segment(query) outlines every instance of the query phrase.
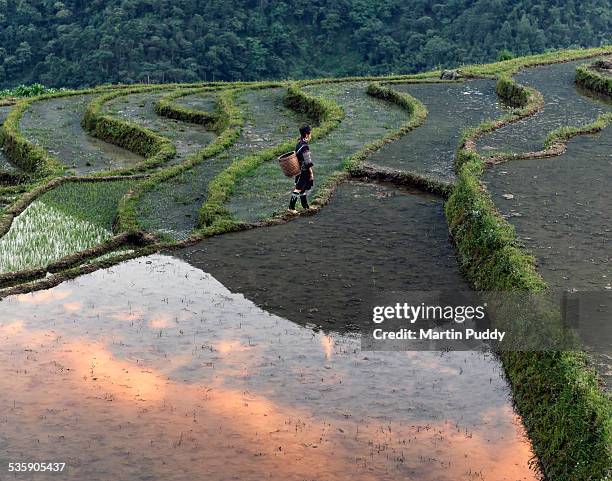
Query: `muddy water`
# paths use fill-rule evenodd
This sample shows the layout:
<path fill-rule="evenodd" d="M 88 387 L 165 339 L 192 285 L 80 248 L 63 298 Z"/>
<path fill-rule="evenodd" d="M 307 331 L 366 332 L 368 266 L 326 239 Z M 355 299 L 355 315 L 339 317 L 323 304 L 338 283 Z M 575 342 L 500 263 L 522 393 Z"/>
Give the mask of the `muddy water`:
<path fill-rule="evenodd" d="M 536 257 L 539 270 L 551 289 L 559 290 L 598 291 L 608 291 L 612 289 L 612 195 L 610 189 L 612 178 L 612 128 L 608 127 L 599 135 L 578 137 L 571 140 L 566 153 L 558 157 L 510 162 L 485 171 L 484 179 L 496 205 L 515 227 L 520 240 Z M 612 352 L 606 353 L 599 352 L 594 355 L 594 363 L 603 380 L 607 390 L 612 392 Z M 504 198 L 509 194 L 514 196 L 510 199 Z"/>
<path fill-rule="evenodd" d="M 174 102 L 178 104 L 189 108 L 206 112 L 213 112 L 216 107 L 216 97 L 211 94 L 205 94 L 199 93 L 176 98 Z"/>
<path fill-rule="evenodd" d="M 315 164 L 315 185 L 311 194 L 316 195 L 317 187 L 324 184 L 329 177 L 343 168 L 343 161 L 357 152 L 367 144 L 382 137 L 401 126 L 408 119 L 405 111 L 392 104 L 378 100 L 366 94 L 367 82 L 350 82 L 348 83 L 315 85 L 304 87 L 305 91 L 313 95 L 334 100 L 344 109 L 345 116 L 340 125 L 324 138 L 312 144 L 313 159 Z M 268 218 L 273 214 L 287 209 L 291 192 L 294 186 L 293 179 L 284 177 L 276 162 L 269 162 L 260 166 L 253 175 L 242 179 L 236 187 L 233 195 L 227 204 L 229 211 L 238 219 L 244 221 L 253 221 Z M 296 137 L 295 131 L 289 131 L 289 138 Z"/>
<path fill-rule="evenodd" d="M 612 194 L 609 187 L 612 177 L 612 128 L 607 128 L 600 135 L 576 137 L 570 142 L 566 153 L 558 157 L 512 162 L 500 165 L 486 171 L 484 178 L 497 206 L 515 227 L 520 238 L 538 259 L 539 270 L 551 287 L 555 289 L 586 290 L 603 290 L 612 288 Z M 512 199 L 503 198 L 507 194 L 514 195 Z"/>
<path fill-rule="evenodd" d="M 215 134 L 202 126 L 158 116 L 155 111 L 156 102 L 168 92 L 154 93 L 149 92 L 117 97 L 105 104 L 105 110 L 111 114 L 126 120 L 134 122 L 169 138 L 176 147 L 176 156 L 169 164 L 182 162 L 187 156 L 203 148 L 214 140 Z"/>
<path fill-rule="evenodd" d="M 12 106 L 0 106 L 0 125 L 2 125 L 10 112 L 12 108 Z"/>
<path fill-rule="evenodd" d="M 274 88 L 248 91 L 238 96 L 237 103 L 243 113 L 245 123 L 239 138 L 233 146 L 218 155 L 199 164 L 189 171 L 166 182 L 144 195 L 139 205 L 139 217 L 143 227 L 178 239 L 185 239 L 197 225 L 199 210 L 206 199 L 208 183 L 218 174 L 235 160 L 253 154 L 294 137 L 299 125 L 307 120 L 303 117 L 282 106 L 285 89 Z"/>
<path fill-rule="evenodd" d="M 422 481 L 491 480 L 535 480 L 527 465 L 532 452 L 513 408 L 497 362 L 487 355 L 472 353 L 361 353 L 357 336 L 319 333 L 263 311 L 239 294 L 232 294 L 213 277 L 177 259 L 159 255 L 130 262 L 77 279 L 49 291 L 4 299 L 0 313 L 0 438 L 2 470 L 9 461 L 49 460 L 68 463 L 64 474 L 20 475 L 20 479 L 55 480 L 180 480 L 205 479 L 362 480 L 418 479 Z"/>
<path fill-rule="evenodd" d="M 468 286 L 459 273 L 453 249 L 449 241 L 441 200 L 433 196 L 414 195 L 407 191 L 376 184 L 346 183 L 339 188 L 330 204 L 315 216 L 298 219 L 283 225 L 231 234 L 209 239 L 181 252 L 180 257 L 214 276 L 231 289 L 241 293 L 266 309 L 296 322 L 311 323 L 334 329 L 344 330 L 368 322 L 372 306 L 382 303 L 389 297 L 401 297 L 402 291 L 458 289 L 468 290 Z"/>
<path fill-rule="evenodd" d="M 421 84 L 389 84 L 391 88 L 401 92 L 405 92 L 420 100 L 428 110 L 428 116 L 424 124 L 395 142 L 388 144 L 370 156 L 369 163 L 418 173 L 447 180 L 453 180 L 454 174 L 453 161 L 461 134 L 464 129 L 476 126 L 486 119 L 499 117 L 504 113 L 495 91 L 495 82 L 491 80 L 477 80 L 461 83 Z"/>
<path fill-rule="evenodd" d="M 71 172 L 82 174 L 128 167 L 142 161 L 142 157 L 136 155 L 126 150 L 95 138 L 86 133 L 81 126 L 81 120 L 87 105 L 94 97 L 93 95 L 80 95 L 76 96 L 63 97 L 34 102 L 24 115 L 21 121 L 20 126 L 27 139 L 45 148 L 53 156 L 65 163 Z"/>
<path fill-rule="evenodd" d="M 514 78 L 520 83 L 534 88 L 540 91 L 543 95 L 545 103 L 544 109 L 536 114 L 521 121 L 508 125 L 481 138 L 478 143 L 478 148 L 481 153 L 491 155 L 502 152 L 522 153 L 542 150 L 547 134 L 561 126 L 578 126 L 590 123 L 603 113 L 610 110 L 610 105 L 582 90 L 578 90 L 574 83 L 576 66 L 591 61 L 582 59 L 578 61 L 531 68 L 517 74 Z"/>

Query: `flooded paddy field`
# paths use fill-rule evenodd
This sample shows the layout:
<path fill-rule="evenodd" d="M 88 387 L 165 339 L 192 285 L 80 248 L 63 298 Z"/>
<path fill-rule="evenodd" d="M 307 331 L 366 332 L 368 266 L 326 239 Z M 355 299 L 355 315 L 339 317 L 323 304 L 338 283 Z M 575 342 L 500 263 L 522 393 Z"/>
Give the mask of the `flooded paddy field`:
<path fill-rule="evenodd" d="M 214 112 L 216 105 L 216 97 L 211 94 L 196 93 L 180 97 L 174 99 L 173 102 L 179 105 L 196 110 L 207 112 Z"/>
<path fill-rule="evenodd" d="M 296 322 L 309 323 L 337 330 L 355 329 L 360 324 L 369 323 L 372 306 L 400 297 L 404 291 L 431 290 L 466 290 L 470 288 L 459 272 L 453 248 L 450 243 L 441 200 L 433 196 L 397 189 L 383 185 L 348 182 L 340 186 L 329 205 L 315 216 L 298 218 L 286 224 L 214 237 L 174 254 L 215 277 L 229 288 L 244 295 L 267 310 Z"/>
<path fill-rule="evenodd" d="M 495 89 L 495 80 L 475 80 L 457 83 L 421 84 L 406 84 L 396 83 L 387 85 L 392 89 L 409 94 L 421 101 L 429 111 L 424 124 L 397 140 L 384 146 L 369 157 L 368 163 L 408 171 L 449 181 L 454 180 L 454 158 L 459 140 L 464 129 L 477 126 L 484 120 L 501 116 L 505 110 L 500 104 Z"/>
<path fill-rule="evenodd" d="M 215 139 L 215 133 L 200 125 L 185 122 L 160 116 L 155 111 L 156 102 L 169 92 L 165 91 L 157 93 L 147 92 L 120 96 L 107 102 L 104 107 L 105 112 L 118 118 L 136 123 L 170 139 L 176 148 L 176 157 L 170 160 L 169 165 L 181 163 L 187 156 L 202 149 Z"/>
<path fill-rule="evenodd" d="M 484 179 L 496 205 L 514 226 L 520 239 L 538 260 L 539 270 L 552 289 L 597 291 L 612 288 L 612 265 L 610 258 L 612 251 L 612 193 L 609 186 L 612 175 L 612 128 L 608 127 L 602 133 L 592 136 L 580 136 L 571 140 L 566 153 L 552 158 L 515 161 L 499 165 L 485 171 Z"/>
<path fill-rule="evenodd" d="M 571 140 L 566 153 L 552 158 L 515 161 L 496 166 L 484 172 L 484 180 L 499 210 L 514 225 L 519 239 L 537 259 L 538 270 L 552 290 L 608 292 L 612 289 L 612 194 L 609 186 L 612 176 L 612 128 L 608 127 L 598 135 L 577 137 Z M 612 393 L 612 353 L 593 352 L 593 364 L 597 369 L 607 390 Z"/>
<path fill-rule="evenodd" d="M 517 122 L 507 125 L 484 136 L 478 140 L 477 145 L 479 152 L 485 155 L 493 155 L 505 152 L 522 153 L 541 150 L 548 134 L 559 127 L 566 126 L 579 126 L 591 123 L 601 114 L 610 111 L 610 103 L 606 103 L 599 97 L 577 88 L 574 83 L 576 67 L 589 61 L 583 60 L 530 68 L 525 70 L 514 76 L 515 81 L 534 88 L 542 93 L 545 102 L 544 109 L 534 115 Z"/>
<path fill-rule="evenodd" d="M 165 234 L 177 239 L 185 239 L 197 225 L 199 210 L 206 199 L 208 183 L 235 160 L 253 154 L 297 136 L 297 128 L 307 120 L 303 115 L 299 115 L 283 106 L 283 99 L 286 92 L 285 88 L 273 88 L 247 91 L 239 95 L 237 99 L 238 106 L 242 111 L 245 122 L 239 138 L 231 147 L 214 157 L 207 159 L 188 171 L 163 183 L 151 191 L 144 194 L 138 206 L 141 226 L 156 232 Z"/>
<path fill-rule="evenodd" d="M 212 276 L 174 257 L 154 255 L 78 278 L 47 291 L 7 298 L 0 303 L 0 441 L 3 461 L 52 460 L 67 463 L 63 474 L 38 473 L 32 480 L 180 480 L 205 479 L 364 480 L 418 479 L 424 481 L 490 480 L 509 481 L 538 479 L 527 466 L 532 453 L 518 417 L 513 413 L 508 390 L 496 359 L 482 353 L 360 352 L 358 336 L 313 330 L 264 311 L 237 293 L 232 293 Z"/>
<path fill-rule="evenodd" d="M 95 246 L 113 236 L 112 227 L 116 214 L 118 202 L 135 183 L 131 180 L 99 183 L 65 183 L 44 194 L 15 219 L 8 233 L 0 238 L 0 273 L 45 266 L 66 256 Z"/>
<path fill-rule="evenodd" d="M 131 152 L 98 139 L 88 134 L 81 126 L 81 121 L 88 103 L 94 98 L 96 94 L 89 94 L 55 98 L 34 102 L 23 115 L 20 126 L 25 137 L 30 141 L 46 149 L 49 154 L 63 162 L 71 172 L 81 175 L 132 166 L 143 160 L 141 157 Z"/>
<path fill-rule="evenodd" d="M 344 160 L 356 153 L 370 142 L 381 138 L 390 132 L 399 128 L 408 118 L 407 112 L 392 104 L 374 98 L 366 94 L 367 82 L 351 82 L 345 83 L 315 85 L 304 87 L 304 91 L 314 96 L 333 99 L 345 110 L 345 116 L 339 126 L 322 139 L 313 142 L 311 148 L 314 162 L 315 186 L 312 191 L 316 196 L 316 188 L 324 183 L 329 176 L 342 169 Z M 253 175 L 243 178 L 236 187 L 226 206 L 233 215 L 241 221 L 254 221 L 264 219 L 287 208 L 290 194 L 294 187 L 293 180 L 284 176 L 276 162 L 269 162 L 260 166 Z M 295 137 L 297 142 L 297 124 L 288 133 L 288 138 Z"/>

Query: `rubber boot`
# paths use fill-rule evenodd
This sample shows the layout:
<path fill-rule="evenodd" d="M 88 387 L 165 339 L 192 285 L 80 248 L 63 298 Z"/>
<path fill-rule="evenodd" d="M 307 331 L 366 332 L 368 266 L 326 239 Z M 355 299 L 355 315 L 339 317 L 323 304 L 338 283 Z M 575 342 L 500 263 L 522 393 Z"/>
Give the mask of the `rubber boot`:
<path fill-rule="evenodd" d="M 291 195 L 291 197 L 289 205 L 289 209 L 291 210 L 295 210 L 296 204 L 299 194 L 295 192 L 294 191 Z"/>
<path fill-rule="evenodd" d="M 300 198 L 301 204 L 304 209 L 309 209 L 310 207 L 308 203 L 307 196 L 306 194 L 300 194 Z"/>

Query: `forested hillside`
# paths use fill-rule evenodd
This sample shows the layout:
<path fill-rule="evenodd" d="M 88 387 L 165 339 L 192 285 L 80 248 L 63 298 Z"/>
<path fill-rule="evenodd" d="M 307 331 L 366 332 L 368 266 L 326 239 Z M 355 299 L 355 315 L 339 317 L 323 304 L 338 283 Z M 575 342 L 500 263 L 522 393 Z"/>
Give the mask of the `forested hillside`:
<path fill-rule="evenodd" d="M 409 73 L 437 66 L 449 67 L 464 63 L 488 61 L 509 53 L 520 55 L 573 46 L 598 46 L 612 40 L 612 0 L 450 0 L 435 2 L 427 0 L 324 0 L 302 1 L 242 0 L 0 0 L 0 86 L 8 87 L 21 83 L 41 82 L 51 86 L 80 86 L 111 82 L 227 80 L 396 73 Z"/>

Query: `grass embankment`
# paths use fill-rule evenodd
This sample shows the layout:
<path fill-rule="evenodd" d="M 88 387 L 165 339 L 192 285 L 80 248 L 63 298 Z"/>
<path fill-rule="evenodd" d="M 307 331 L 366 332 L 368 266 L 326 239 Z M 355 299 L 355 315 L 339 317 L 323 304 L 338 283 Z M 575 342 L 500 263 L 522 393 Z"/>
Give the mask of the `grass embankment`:
<path fill-rule="evenodd" d="M 86 109 L 81 125 L 92 135 L 102 140 L 113 144 L 145 157 L 145 161 L 127 170 L 132 173 L 161 166 L 175 156 L 177 150 L 169 139 L 135 123 L 119 119 L 102 112 L 103 105 L 107 102 L 118 97 L 151 90 L 151 89 L 134 88 L 126 90 L 111 92 L 97 97 L 90 102 Z"/>
<path fill-rule="evenodd" d="M 565 146 L 570 139 L 575 136 L 595 133 L 600 131 L 612 123 L 612 112 L 608 112 L 601 115 L 592 123 L 581 126 L 564 126 L 554 130 L 546 138 L 544 146 L 545 148 L 543 152 L 549 153 L 553 151 L 556 152 L 562 149 L 560 153 L 565 150 Z"/>
<path fill-rule="evenodd" d="M 375 83 L 366 90 L 365 86 L 359 87 L 360 95 L 366 94 L 372 98 L 395 104 L 400 108 L 394 118 L 400 126 L 390 131 L 380 115 L 373 117 L 378 119 L 378 124 L 370 126 L 383 137 L 367 143 L 368 135 L 359 136 L 353 129 L 360 118 L 364 118 L 360 110 L 354 110 L 349 106 L 355 104 L 355 99 L 347 100 L 351 115 L 341 126 L 352 136 L 346 147 L 342 142 L 343 132 L 336 130 L 316 145 L 323 153 L 315 169 L 321 186 L 317 188 L 316 195 L 312 205 L 315 209 L 312 213 L 326 204 L 338 184 L 352 175 L 361 178 L 382 178 L 400 184 L 427 186 L 430 191 L 438 192 L 440 185 L 434 181 L 412 182 L 413 176 L 398 176 L 396 172 L 390 172 L 371 167 L 367 168 L 362 167 L 363 162 L 370 153 L 419 125 L 425 118 L 427 111 L 421 103 L 408 95 L 397 94 L 392 90 Z M 237 195 L 241 202 L 237 204 L 235 200 L 222 206 L 224 210 L 224 226 L 218 226 L 214 229 L 207 228 L 201 229 L 200 234 L 220 233 L 226 229 L 235 229 L 250 226 L 282 222 L 295 215 L 287 212 L 285 208 L 287 181 L 280 173 L 275 163 L 268 162 L 284 151 L 294 149 L 294 142 L 285 144 L 266 160 L 248 165 L 248 169 L 235 177 L 225 190 L 224 204 L 233 195 Z M 353 96 L 333 86 L 334 96 L 326 98 L 314 96 L 295 86 L 287 97 L 286 102 L 298 111 L 304 111 L 316 118 L 321 116 L 324 109 L 319 103 L 324 102 L 334 106 L 336 97 Z M 241 209 L 242 203 L 251 207 L 244 212 L 245 218 L 237 219 L 236 208 Z M 376 109 L 378 100 L 367 100 L 366 104 Z M 301 97 L 310 99 L 301 105 L 294 105 Z M 367 144 L 361 148 L 355 146 L 356 143 Z M 369 107 L 359 106 L 365 112 Z M 403 120 L 408 112 L 408 121 Z"/>
<path fill-rule="evenodd" d="M 218 96 L 215 117 L 215 123 L 211 127 L 219 134 L 214 142 L 197 152 L 191 155 L 181 164 L 164 169 L 154 174 L 141 184 L 138 188 L 131 191 L 121 200 L 118 211 L 117 222 L 117 229 L 122 232 L 134 232 L 140 230 L 137 214 L 137 205 L 139 200 L 144 193 L 153 190 L 157 185 L 181 174 L 203 161 L 216 155 L 231 146 L 239 137 L 243 122 L 242 114 L 235 104 L 234 100 L 239 90 L 234 89 L 221 91 Z M 168 101 L 165 107 L 166 112 L 175 107 L 177 111 L 182 111 L 181 107 Z M 204 118 L 196 114 L 189 118 Z"/>
<path fill-rule="evenodd" d="M 155 107 L 156 113 L 161 116 L 180 121 L 198 124 L 202 125 L 211 130 L 216 130 L 218 133 L 220 125 L 218 125 L 219 115 L 219 111 L 213 112 L 208 112 L 187 107 L 174 102 L 179 98 L 209 91 L 209 88 L 198 88 L 194 89 L 179 90 L 169 93 L 158 100 Z"/>
<path fill-rule="evenodd" d="M 61 96 L 74 95 L 81 92 L 67 92 L 55 93 L 33 98 L 26 98 L 18 101 L 11 111 L 0 129 L 0 140 L 7 158 L 27 175 L 35 179 L 39 179 L 61 175 L 66 166 L 59 160 L 50 155 L 45 149 L 28 141 L 21 131 L 19 125 L 24 113 L 33 102 Z"/>
<path fill-rule="evenodd" d="M 241 224 L 233 218 L 223 205 L 232 193 L 237 182 L 242 178 L 251 174 L 262 164 L 275 158 L 294 147 L 292 140 L 281 144 L 253 155 L 238 159 L 213 179 L 209 185 L 208 198 L 200 210 L 199 221 L 200 234 L 217 234 L 238 228 Z M 342 110 L 336 103 L 326 99 L 320 99 L 305 93 L 295 85 L 290 85 L 284 100 L 285 105 L 292 110 L 303 113 L 319 126 L 313 129 L 313 139 L 321 138 L 338 125 L 342 119 L 344 114 Z"/>
<path fill-rule="evenodd" d="M 352 177 L 359 178 L 366 178 L 391 182 L 397 185 L 403 185 L 412 186 L 445 197 L 449 195 L 452 188 L 451 184 L 410 172 L 385 169 L 366 165 L 365 162 L 371 153 L 378 150 L 386 144 L 398 139 L 423 124 L 428 114 L 426 107 L 417 99 L 408 94 L 399 92 L 377 83 L 370 83 L 367 89 L 368 95 L 397 105 L 408 112 L 410 118 L 398 129 L 388 134 L 384 137 L 371 143 L 347 160 L 345 166 Z"/>
<path fill-rule="evenodd" d="M 584 65 L 576 68 L 576 75 L 575 80 L 578 85 L 588 90 L 594 91 L 612 98 L 612 75 L 606 75 L 594 69 L 592 65 Z"/>
<path fill-rule="evenodd" d="M 522 416 L 543 472 L 547 479 L 558 481 L 608 480 L 611 465 L 610 448 L 612 441 L 612 406 L 610 400 L 599 388 L 596 373 L 588 367 L 586 354 L 573 352 L 504 352 L 500 354 L 505 371 L 513 389 L 515 403 Z M 483 160 L 473 149 L 475 137 L 537 109 L 538 95 L 516 92 L 523 87 L 507 85 L 507 79 L 503 78 L 499 93 L 524 104 L 520 109 L 504 119 L 483 123 L 480 127 L 467 131 L 458 151 L 456 159 L 457 184 L 445 207 L 449 228 L 459 254 L 461 266 L 469 279 L 477 289 L 493 291 L 543 291 L 547 285 L 536 271 L 534 258 L 523 251 L 518 244 L 513 227 L 499 214 L 489 194 L 480 182 L 485 165 Z M 515 61 L 512 65 L 517 66 L 521 63 Z"/>
<path fill-rule="evenodd" d="M 460 71 L 471 75 L 495 78 L 502 76 L 511 76 L 523 69 L 537 66 L 589 58 L 612 53 L 612 44 L 606 46 L 587 49 L 568 49 L 521 57 L 508 60 L 479 65 L 468 65 L 461 67 Z"/>

